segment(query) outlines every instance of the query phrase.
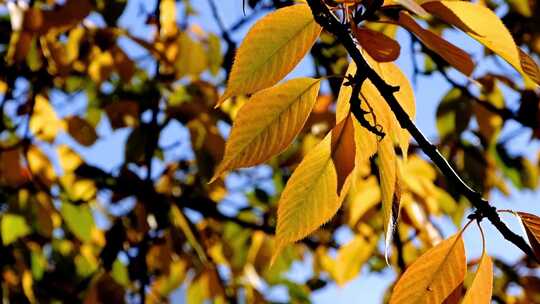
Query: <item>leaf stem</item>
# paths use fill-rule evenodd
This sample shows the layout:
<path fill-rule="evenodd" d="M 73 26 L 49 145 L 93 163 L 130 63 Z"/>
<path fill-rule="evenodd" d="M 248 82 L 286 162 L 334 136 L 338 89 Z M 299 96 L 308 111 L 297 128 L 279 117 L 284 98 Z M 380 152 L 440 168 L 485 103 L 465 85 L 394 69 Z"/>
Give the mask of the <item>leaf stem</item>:
<path fill-rule="evenodd" d="M 321 0 L 307 0 L 316 21 L 326 30 L 335 36 L 340 43 L 344 46 L 357 66 L 357 73 L 362 73 L 362 77 L 355 77 L 358 82 L 352 87 L 359 87 L 365 78 L 370 80 L 386 101 L 399 122 L 402 128 L 407 129 L 412 136 L 417 142 L 422 150 L 433 162 L 451 183 L 459 190 L 461 194 L 467 198 L 483 217 L 488 219 L 505 238 L 519 248 L 532 259 L 537 260 L 531 248 L 523 238 L 512 231 L 503 223 L 498 214 L 496 209 L 487 202 L 481 195 L 466 184 L 433 144 L 429 141 L 417 127 L 399 103 L 394 94 L 400 89 L 386 83 L 368 64 L 357 47 L 348 27 L 340 23 Z"/>

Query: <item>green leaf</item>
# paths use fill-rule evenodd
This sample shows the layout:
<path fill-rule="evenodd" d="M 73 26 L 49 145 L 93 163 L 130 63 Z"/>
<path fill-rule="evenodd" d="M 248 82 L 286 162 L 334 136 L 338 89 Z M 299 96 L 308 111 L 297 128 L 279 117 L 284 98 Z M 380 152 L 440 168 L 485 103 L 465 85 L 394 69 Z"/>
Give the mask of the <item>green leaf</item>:
<path fill-rule="evenodd" d="M 89 242 L 92 238 L 92 230 L 94 226 L 94 220 L 90 209 L 88 205 L 77 206 L 64 202 L 61 208 L 61 214 L 67 226 L 72 233 L 83 242 Z"/>
<path fill-rule="evenodd" d="M 30 233 L 30 229 L 23 216 L 12 214 L 6 214 L 2 216 L 1 228 L 2 240 L 4 245 L 6 246 L 14 242 L 18 239 L 27 235 Z"/>

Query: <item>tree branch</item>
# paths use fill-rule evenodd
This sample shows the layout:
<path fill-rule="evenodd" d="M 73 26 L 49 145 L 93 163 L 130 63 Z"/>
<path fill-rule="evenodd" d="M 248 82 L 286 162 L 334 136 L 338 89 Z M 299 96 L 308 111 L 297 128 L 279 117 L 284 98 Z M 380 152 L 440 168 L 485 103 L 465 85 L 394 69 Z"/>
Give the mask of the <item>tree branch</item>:
<path fill-rule="evenodd" d="M 326 30 L 333 34 L 342 43 L 357 66 L 357 70 L 366 76 L 357 78 L 361 80 L 369 79 L 378 90 L 390 107 L 399 122 L 401 127 L 407 130 L 417 142 L 422 150 L 433 162 L 451 183 L 459 190 L 462 195 L 466 197 L 482 216 L 488 219 L 506 239 L 515 245 L 534 260 L 537 260 L 531 248 L 523 238 L 512 231 L 503 223 L 496 210 L 483 198 L 481 194 L 475 191 L 466 184 L 437 149 L 422 133 L 416 126 L 400 104 L 394 95 L 396 88 L 386 83 L 369 65 L 363 57 L 351 35 L 348 27 L 340 23 L 321 0 L 307 0 L 316 21 Z M 361 83 L 356 83 L 355 86 L 361 86 Z"/>

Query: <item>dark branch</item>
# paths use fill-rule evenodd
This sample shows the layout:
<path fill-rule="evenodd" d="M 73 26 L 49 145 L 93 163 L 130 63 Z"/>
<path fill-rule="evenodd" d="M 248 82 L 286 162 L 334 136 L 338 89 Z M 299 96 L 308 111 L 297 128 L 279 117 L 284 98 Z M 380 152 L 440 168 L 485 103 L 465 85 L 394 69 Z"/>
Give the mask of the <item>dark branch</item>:
<path fill-rule="evenodd" d="M 348 28 L 339 22 L 324 3 L 320 0 L 307 0 L 316 21 L 326 30 L 333 34 L 342 43 L 357 66 L 357 70 L 366 76 L 361 79 L 369 79 L 378 90 L 390 107 L 400 124 L 402 128 L 407 129 L 412 136 L 417 142 L 423 151 L 433 162 L 451 183 L 454 184 L 458 191 L 467 198 L 476 209 L 495 226 L 504 237 L 519 248 L 526 254 L 536 261 L 536 258 L 531 248 L 523 238 L 512 231 L 502 222 L 495 208 L 491 206 L 482 196 L 481 194 L 475 191 L 466 184 L 437 149 L 422 133 L 416 126 L 394 96 L 395 88 L 387 83 L 371 68 L 363 57 L 350 33 Z M 356 83 L 357 87 L 362 83 Z"/>

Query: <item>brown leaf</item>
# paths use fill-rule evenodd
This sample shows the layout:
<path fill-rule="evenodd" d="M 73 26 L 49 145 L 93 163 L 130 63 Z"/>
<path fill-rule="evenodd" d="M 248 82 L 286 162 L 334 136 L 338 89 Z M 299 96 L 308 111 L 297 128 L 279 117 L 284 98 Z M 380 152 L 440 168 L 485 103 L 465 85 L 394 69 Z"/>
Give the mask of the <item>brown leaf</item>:
<path fill-rule="evenodd" d="M 400 51 L 400 46 L 398 42 L 387 36 L 382 33 L 365 28 L 356 28 L 355 35 L 363 49 L 375 60 L 379 62 L 390 62 L 395 60 L 399 57 Z"/>
<path fill-rule="evenodd" d="M 517 214 L 521 220 L 521 221 L 526 232 L 531 246 L 538 259 L 540 259 L 540 217 L 529 213 L 521 212 L 517 212 Z"/>
<path fill-rule="evenodd" d="M 344 120 L 337 124 L 332 133 L 332 159 L 336 168 L 338 181 L 337 188 L 337 194 L 339 195 L 346 180 L 354 168 L 355 164 L 355 146 L 354 137 L 353 118 L 350 113 Z"/>
<path fill-rule="evenodd" d="M 96 132 L 93 126 L 85 120 L 77 116 L 72 116 L 67 118 L 68 133 L 80 144 L 84 146 L 90 146 L 94 144 L 98 137 Z"/>
<path fill-rule="evenodd" d="M 459 71 L 468 76 L 470 76 L 474 69 L 474 64 L 470 56 L 466 52 L 455 46 L 441 37 L 434 33 L 421 27 L 411 16 L 404 12 L 400 12 L 398 23 L 413 34 L 428 48 L 435 52 L 451 65 Z"/>

